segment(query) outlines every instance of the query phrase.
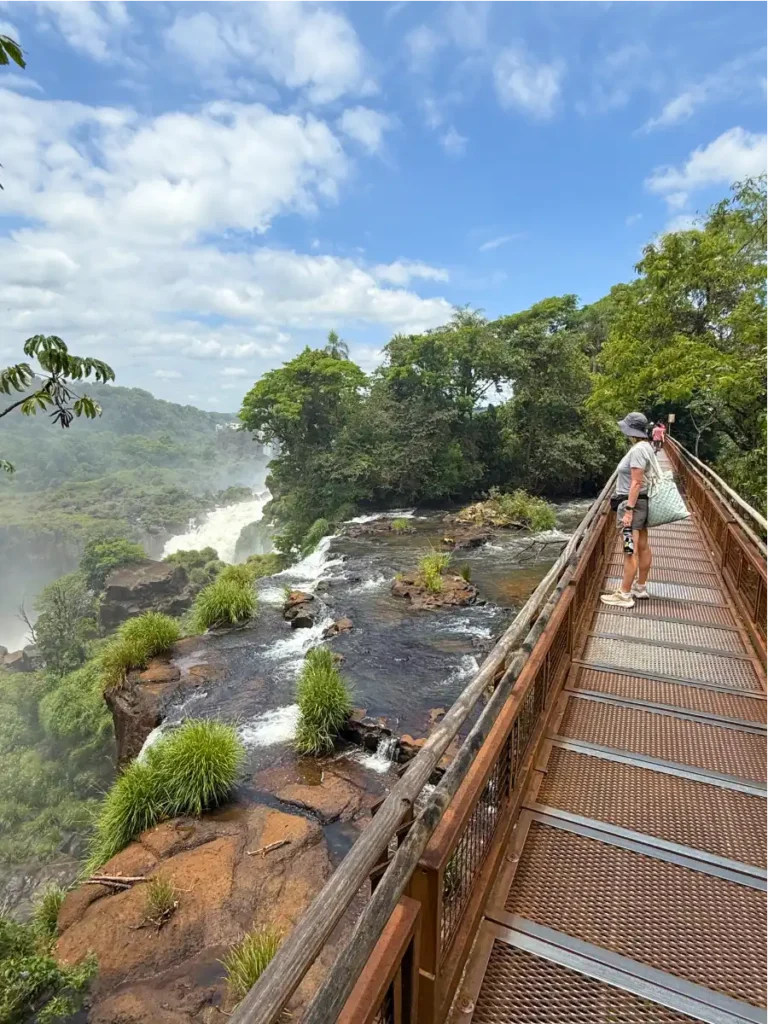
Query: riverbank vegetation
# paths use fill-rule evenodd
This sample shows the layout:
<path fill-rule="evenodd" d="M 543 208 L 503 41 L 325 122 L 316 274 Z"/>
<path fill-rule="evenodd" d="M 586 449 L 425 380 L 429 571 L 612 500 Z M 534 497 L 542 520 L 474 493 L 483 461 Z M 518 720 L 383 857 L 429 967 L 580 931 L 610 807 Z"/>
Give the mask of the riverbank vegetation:
<path fill-rule="evenodd" d="M 257 609 L 257 596 L 253 585 L 254 578 L 247 565 L 225 567 L 214 581 L 202 590 L 196 598 L 192 611 L 192 624 L 195 631 L 203 632 L 208 629 L 237 625 L 246 622 L 255 616 Z"/>
<path fill-rule="evenodd" d="M 520 489 L 512 493 L 503 493 L 498 487 L 493 487 L 485 500 L 466 507 L 456 517 L 458 522 L 489 526 L 528 528 L 535 532 L 553 529 L 556 522 L 555 508 L 544 499 L 527 494 Z"/>
<path fill-rule="evenodd" d="M 451 556 L 448 552 L 430 551 L 420 559 L 418 570 L 418 582 L 432 593 L 440 593 L 443 588 L 443 574 L 450 564 Z"/>
<path fill-rule="evenodd" d="M 149 749 L 143 759 L 131 762 L 116 780 L 106 797 L 99 814 L 90 847 L 87 870 L 93 870 L 111 858 L 142 832 L 165 818 L 184 814 L 199 815 L 202 811 L 219 805 L 227 799 L 238 777 L 244 758 L 244 748 L 234 728 L 217 722 L 190 720 Z"/>
<path fill-rule="evenodd" d="M 249 934 L 228 952 L 222 962 L 226 972 L 230 992 L 237 1001 L 242 1000 L 259 978 L 276 954 L 282 941 L 282 932 L 271 927 L 257 928 Z"/>
<path fill-rule="evenodd" d="M 148 611 L 125 621 L 107 643 L 100 655 L 100 664 L 104 686 L 120 686 L 124 682 L 127 672 L 133 669 L 145 668 L 150 658 L 167 652 L 173 643 L 181 638 L 181 629 L 177 620 L 160 612 Z"/>
<path fill-rule="evenodd" d="M 352 710 L 351 693 L 339 670 L 329 649 L 323 646 L 308 651 L 297 685 L 297 700 L 299 708 L 299 719 L 295 742 L 295 747 L 300 754 L 317 755 L 331 752 L 338 734 Z"/>

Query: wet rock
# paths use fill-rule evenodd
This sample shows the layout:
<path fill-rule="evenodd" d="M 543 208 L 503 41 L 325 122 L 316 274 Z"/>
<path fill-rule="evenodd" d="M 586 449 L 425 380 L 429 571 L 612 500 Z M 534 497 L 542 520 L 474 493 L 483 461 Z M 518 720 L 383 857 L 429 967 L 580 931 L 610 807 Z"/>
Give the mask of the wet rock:
<path fill-rule="evenodd" d="M 284 604 L 284 615 L 294 608 L 314 602 L 315 599 L 313 594 L 296 590 L 289 593 Z"/>
<path fill-rule="evenodd" d="M 408 734 L 404 734 L 400 738 L 398 753 L 398 759 L 399 763 L 406 763 L 415 757 L 418 752 L 419 752 L 426 742 L 426 737 L 416 739 Z"/>
<path fill-rule="evenodd" d="M 83 886 L 68 895 L 60 913 L 57 957 L 64 963 L 76 963 L 92 950 L 100 967 L 91 989 L 90 1024 L 207 1024 L 231 1013 L 233 1003 L 220 962 L 229 948 L 256 925 L 272 925 L 288 933 L 333 870 L 321 826 L 304 816 L 257 805 L 248 807 L 230 806 L 199 821 L 183 819 L 181 831 L 192 830 L 179 844 L 174 837 L 178 822 L 169 822 L 143 835 L 102 869 L 109 874 L 161 875 L 171 881 L 178 893 L 178 908 L 160 931 L 146 921 L 146 886 L 141 882 L 118 894 L 101 886 Z M 257 851 L 282 840 L 284 845 L 262 856 Z M 313 968 L 311 986 L 317 986 L 317 972 Z"/>
<path fill-rule="evenodd" d="M 35 669 L 25 650 L 20 650 L 4 654 L 2 661 L 2 668 L 8 672 L 33 672 Z"/>
<path fill-rule="evenodd" d="M 340 617 L 324 630 L 323 635 L 325 639 L 335 636 L 341 633 L 350 631 L 353 627 L 353 621 L 347 617 Z"/>
<path fill-rule="evenodd" d="M 161 723 L 166 708 L 177 691 L 180 673 L 178 668 L 164 658 L 151 659 L 145 671 L 131 671 L 121 685 L 110 687 L 104 693 L 105 700 L 112 714 L 116 739 L 118 764 L 124 764 L 137 756 L 150 732 Z"/>
<path fill-rule="evenodd" d="M 437 593 L 430 591 L 421 583 L 417 574 L 404 574 L 393 582 L 391 589 L 392 595 L 408 599 L 412 607 L 416 610 L 467 606 L 475 603 L 478 596 L 478 590 L 473 584 L 463 579 L 460 575 L 448 572 L 443 575 L 443 586 L 441 591 Z"/>
<path fill-rule="evenodd" d="M 392 738 L 392 731 L 383 719 L 375 719 L 368 716 L 365 709 L 354 709 L 340 730 L 340 736 L 347 741 L 375 752 L 382 738 Z"/>
<path fill-rule="evenodd" d="M 356 786 L 332 772 L 324 771 L 319 785 L 309 785 L 294 783 L 285 786 L 276 793 L 277 798 L 284 803 L 291 804 L 310 811 L 324 824 L 353 817 L 359 809 L 362 795 Z"/>
<path fill-rule="evenodd" d="M 315 623 L 314 615 L 305 610 L 296 610 L 289 620 L 292 629 L 303 628 L 312 628 Z"/>
<path fill-rule="evenodd" d="M 468 550 L 478 548 L 489 542 L 493 539 L 494 534 L 492 530 L 478 527 L 457 531 L 451 538 L 444 538 L 444 543 L 451 542 L 450 545 L 454 550 Z"/>
<path fill-rule="evenodd" d="M 148 559 L 142 562 L 117 569 L 106 578 L 104 595 L 99 613 L 100 621 L 104 629 L 110 630 L 115 628 L 127 619 L 148 610 L 158 611 L 174 616 L 180 615 L 190 607 L 193 599 L 193 591 L 184 568 L 178 565 Z"/>
<path fill-rule="evenodd" d="M 311 628 L 315 621 L 314 615 L 309 607 L 315 600 L 314 595 L 300 591 L 291 591 L 286 600 L 283 607 L 283 618 L 290 623 L 292 628 Z"/>

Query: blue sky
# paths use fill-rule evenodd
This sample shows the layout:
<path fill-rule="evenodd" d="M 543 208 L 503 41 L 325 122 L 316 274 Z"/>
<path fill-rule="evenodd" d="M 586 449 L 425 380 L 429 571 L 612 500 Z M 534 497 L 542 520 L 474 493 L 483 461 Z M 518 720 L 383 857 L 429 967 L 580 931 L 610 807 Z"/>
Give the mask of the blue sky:
<path fill-rule="evenodd" d="M 370 371 L 391 334 L 444 323 L 454 303 L 482 307 L 490 317 L 513 312 L 549 295 L 575 291 L 585 303 L 599 298 L 616 282 L 630 279 L 643 245 L 664 230 L 687 226 L 735 181 L 765 168 L 765 7 L 758 3 L 104 3 L 0 3 L 0 30 L 19 39 L 27 54 L 27 71 L 0 69 L 1 162 L 0 225 L 0 360 L 18 359 L 21 342 L 32 333 L 58 333 L 78 352 L 98 355 L 114 364 L 120 384 L 146 387 L 162 398 L 233 411 L 253 379 L 335 328 L 349 342 L 353 356 Z"/>

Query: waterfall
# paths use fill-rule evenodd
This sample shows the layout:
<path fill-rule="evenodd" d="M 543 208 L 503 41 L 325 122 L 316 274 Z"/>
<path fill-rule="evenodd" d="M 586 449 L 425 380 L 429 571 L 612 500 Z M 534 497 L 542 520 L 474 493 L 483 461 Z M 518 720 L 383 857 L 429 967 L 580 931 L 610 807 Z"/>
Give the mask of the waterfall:
<path fill-rule="evenodd" d="M 169 539 L 163 550 L 163 557 L 180 550 L 199 550 L 209 546 L 217 551 L 219 559 L 226 562 L 234 562 L 235 550 L 241 530 L 252 522 L 261 520 L 264 508 L 270 497 L 269 491 L 264 491 L 252 499 L 220 507 L 207 514 L 199 525 L 191 525 L 185 533 L 177 535 Z"/>
<path fill-rule="evenodd" d="M 359 762 L 365 767 L 373 771 L 383 774 L 389 771 L 394 762 L 399 744 L 399 740 L 396 736 L 381 734 L 375 753 L 358 755 Z"/>

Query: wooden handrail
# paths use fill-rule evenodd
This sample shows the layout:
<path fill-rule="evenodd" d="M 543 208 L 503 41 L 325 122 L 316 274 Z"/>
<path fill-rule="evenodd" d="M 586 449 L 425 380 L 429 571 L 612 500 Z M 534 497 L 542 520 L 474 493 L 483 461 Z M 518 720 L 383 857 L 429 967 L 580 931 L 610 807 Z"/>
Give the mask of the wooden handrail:
<path fill-rule="evenodd" d="M 323 987 L 315 996 L 306 1021 L 328 1021 L 328 1007 L 318 1000 L 332 999 L 338 1013 L 405 888 L 421 854 L 456 790 L 470 767 L 492 723 L 489 712 L 500 710 L 562 591 L 564 574 L 572 574 L 577 552 L 613 487 L 617 476 L 614 472 L 561 554 L 482 665 L 379 808 L 376 815 L 296 925 L 270 965 L 231 1016 L 232 1024 L 273 1024 L 385 850 L 408 810 L 412 809 L 430 776 L 480 697 L 504 667 L 511 653 L 520 650 L 502 676 L 499 686 L 389 866 L 355 928 L 352 941 L 342 949 Z M 557 583 L 557 588 L 548 602 L 546 597 Z"/>

